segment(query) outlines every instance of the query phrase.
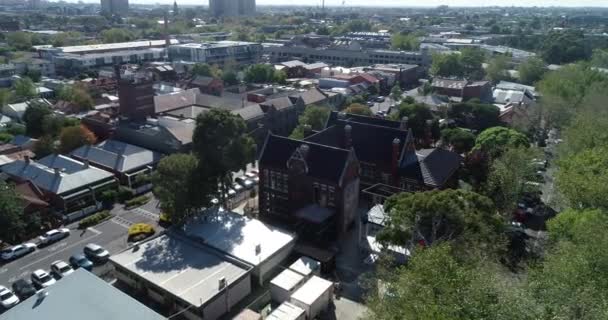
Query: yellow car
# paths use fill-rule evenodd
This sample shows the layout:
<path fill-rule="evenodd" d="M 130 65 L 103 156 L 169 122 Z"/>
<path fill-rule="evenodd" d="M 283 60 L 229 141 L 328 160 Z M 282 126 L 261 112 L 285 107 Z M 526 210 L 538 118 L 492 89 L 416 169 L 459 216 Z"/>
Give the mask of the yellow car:
<path fill-rule="evenodd" d="M 139 241 L 151 236 L 154 235 L 155 231 L 154 227 L 148 224 L 142 223 L 138 223 L 131 226 L 128 231 L 128 237 L 130 241 Z"/>

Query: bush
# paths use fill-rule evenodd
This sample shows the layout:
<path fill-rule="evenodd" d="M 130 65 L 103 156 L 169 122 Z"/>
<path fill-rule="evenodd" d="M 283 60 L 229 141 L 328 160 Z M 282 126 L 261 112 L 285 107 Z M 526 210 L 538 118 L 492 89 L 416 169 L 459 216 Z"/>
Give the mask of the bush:
<path fill-rule="evenodd" d="M 106 190 L 101 193 L 99 197 L 99 200 L 104 203 L 112 203 L 116 202 L 117 196 L 118 195 L 117 191 L 113 190 Z"/>
<path fill-rule="evenodd" d="M 150 197 L 148 196 L 141 196 L 125 201 L 125 207 L 127 208 L 131 208 L 140 206 L 146 203 L 150 200 Z"/>
<path fill-rule="evenodd" d="M 125 202 L 130 199 L 133 198 L 133 194 L 131 190 L 125 187 L 121 186 L 118 188 L 117 197 L 118 201 L 121 202 Z"/>
<path fill-rule="evenodd" d="M 109 211 L 105 210 L 103 211 L 102 211 L 85 218 L 80 221 L 78 229 L 84 229 L 98 224 L 104 221 L 112 216 Z"/>

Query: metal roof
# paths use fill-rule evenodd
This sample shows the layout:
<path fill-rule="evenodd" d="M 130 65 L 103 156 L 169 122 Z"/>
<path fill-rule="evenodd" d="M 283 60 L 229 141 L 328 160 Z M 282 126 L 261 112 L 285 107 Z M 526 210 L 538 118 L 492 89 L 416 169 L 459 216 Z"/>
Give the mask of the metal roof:
<path fill-rule="evenodd" d="M 280 229 L 266 224 L 256 219 L 245 217 L 233 212 L 227 211 L 217 211 L 212 213 L 211 212 L 204 215 L 195 217 L 184 226 L 184 230 L 187 235 L 193 238 L 203 239 L 207 245 L 229 254 L 254 266 L 261 264 L 271 257 L 276 253 L 295 242 L 294 236 Z M 255 249 L 259 245 L 259 251 Z"/>
<path fill-rule="evenodd" d="M 192 305 L 200 307 L 219 293 L 219 280 L 225 278 L 228 286 L 245 275 L 248 271 L 212 253 L 201 246 L 197 246 L 186 239 L 181 239 L 174 235 L 163 235 L 161 236 L 115 255 L 110 258 L 113 263 L 122 267 Z"/>
<path fill-rule="evenodd" d="M 277 309 L 273 310 L 271 314 L 266 317 L 266 320 L 297 320 L 301 318 L 305 312 L 302 308 L 288 302 L 283 302 Z"/>
<path fill-rule="evenodd" d="M 307 276 L 314 272 L 315 271 L 320 269 L 320 262 L 311 258 L 304 256 L 303 256 L 289 266 L 289 269 L 294 271 L 300 274 Z"/>
<path fill-rule="evenodd" d="M 152 165 L 160 161 L 161 154 L 153 151 L 119 141 L 110 139 L 102 142 L 94 146 L 86 145 L 73 151 L 71 155 L 81 159 L 88 159 L 90 162 L 98 164 L 106 168 L 110 168 L 119 172 L 126 172 L 143 167 L 148 165 Z"/>
<path fill-rule="evenodd" d="M 305 284 L 292 294 L 291 299 L 299 301 L 307 305 L 312 305 L 316 300 L 320 296 L 330 288 L 334 285 L 332 282 L 316 276 L 312 276 Z"/>
<path fill-rule="evenodd" d="M 287 289 L 285 290 L 290 291 L 296 287 L 304 280 L 304 276 L 289 269 L 284 269 L 281 273 L 271 280 L 271 284 L 280 288 Z"/>
<path fill-rule="evenodd" d="M 42 298 L 38 295 L 33 296 L 4 313 L 0 318 L 15 320 L 50 319 L 79 320 L 85 319 L 90 320 L 158 320 L 166 319 L 131 297 L 112 286 L 93 274 L 83 269 L 79 269 L 48 288 L 43 290 L 48 294 Z"/>
<path fill-rule="evenodd" d="M 146 40 L 144 41 L 123 42 L 117 43 L 97 44 L 91 45 L 69 46 L 56 48 L 52 48 L 53 51 L 57 50 L 64 53 L 78 53 L 82 52 L 105 51 L 128 50 L 130 49 L 143 48 L 155 46 L 165 46 L 165 40 L 152 40 L 150 41 Z M 170 42 L 172 44 L 176 44 L 180 42 L 175 39 L 171 39 Z"/>

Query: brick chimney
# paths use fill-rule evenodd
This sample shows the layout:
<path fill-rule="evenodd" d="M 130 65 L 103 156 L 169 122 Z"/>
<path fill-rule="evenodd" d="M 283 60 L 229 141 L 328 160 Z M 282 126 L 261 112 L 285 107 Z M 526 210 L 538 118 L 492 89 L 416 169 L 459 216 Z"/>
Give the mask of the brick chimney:
<path fill-rule="evenodd" d="M 392 142 L 392 151 L 391 168 L 391 172 L 393 176 L 394 181 L 396 182 L 396 180 L 398 173 L 400 146 L 401 141 L 397 138 L 395 138 Z"/>
<path fill-rule="evenodd" d="M 352 147 L 352 129 L 351 125 L 348 125 L 348 124 L 344 126 L 344 134 L 345 142 L 344 140 L 345 149 L 351 149 Z"/>
<path fill-rule="evenodd" d="M 403 130 L 407 130 L 408 128 L 408 124 L 409 118 L 405 116 L 403 117 L 402 118 L 400 124 L 400 129 Z"/>

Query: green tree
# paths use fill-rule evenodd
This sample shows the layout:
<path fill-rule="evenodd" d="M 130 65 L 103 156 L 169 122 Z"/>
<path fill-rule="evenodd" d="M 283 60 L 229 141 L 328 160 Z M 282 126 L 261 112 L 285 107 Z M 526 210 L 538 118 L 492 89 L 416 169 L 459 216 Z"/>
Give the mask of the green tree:
<path fill-rule="evenodd" d="M 94 101 L 90 93 L 88 88 L 84 85 L 80 84 L 75 84 L 73 85 L 69 85 L 63 86 L 60 90 L 58 95 L 60 99 L 70 102 L 78 108 L 78 110 L 83 111 L 91 110 L 94 105 Z"/>
<path fill-rule="evenodd" d="M 300 140 L 304 138 L 304 126 L 309 125 L 312 130 L 320 130 L 324 128 L 330 113 L 330 109 L 323 106 L 311 105 L 307 106 L 303 114 L 298 119 L 299 124 L 293 131 L 290 136 L 290 138 Z"/>
<path fill-rule="evenodd" d="M 464 262 L 452 256 L 450 244 L 442 244 L 435 247 L 420 251 L 411 258 L 407 266 L 386 272 L 376 289 L 368 299 L 369 312 L 366 319 L 389 320 L 401 319 L 416 320 L 438 319 L 443 320 L 483 320 L 487 319 L 504 320 L 528 320 L 539 319 L 534 300 L 522 289 L 523 285 L 517 281 L 503 276 L 507 272 L 499 266 L 483 261 Z"/>
<path fill-rule="evenodd" d="M 43 136 L 39 138 L 39 140 L 35 142 L 33 147 L 33 151 L 38 159 L 43 158 L 46 156 L 56 152 L 55 141 L 52 137 L 48 136 Z"/>
<path fill-rule="evenodd" d="M 26 135 L 36 138 L 44 134 L 43 126 L 43 122 L 45 117 L 52 114 L 51 109 L 47 106 L 43 104 L 39 103 L 32 103 L 26 110 L 23 115 L 23 121 L 25 122 L 26 130 Z"/>
<path fill-rule="evenodd" d="M 396 50 L 415 51 L 419 49 L 420 43 L 417 37 L 412 34 L 396 33 L 391 37 L 391 47 Z"/>
<path fill-rule="evenodd" d="M 59 151 L 63 153 L 68 153 L 84 145 L 91 145 L 95 143 L 97 139 L 95 135 L 88 129 L 81 125 L 77 126 L 66 127 L 62 129 L 59 138 Z"/>
<path fill-rule="evenodd" d="M 116 28 L 110 28 L 112 29 L 103 30 L 101 33 L 102 42 L 107 43 L 111 43 L 126 42 L 134 40 L 137 37 L 133 33 L 126 29 Z"/>
<path fill-rule="evenodd" d="M 524 147 L 525 148 L 529 147 L 529 141 L 526 136 L 512 129 L 501 127 L 493 127 L 483 131 L 478 135 L 474 149 L 486 152 L 491 156 L 495 158 L 503 154 L 507 149 L 512 148 Z"/>
<path fill-rule="evenodd" d="M 440 135 L 437 122 L 434 117 L 429 107 L 422 103 L 408 104 L 404 102 L 398 106 L 398 112 L 391 115 L 391 119 L 397 121 L 401 121 L 404 117 L 408 117 L 407 125 L 412 131 L 417 140 L 421 141 L 425 139 L 429 128 L 429 122 L 431 126 L 432 138 L 437 139 Z"/>
<path fill-rule="evenodd" d="M 346 113 L 368 116 L 372 116 L 373 114 L 369 107 L 368 106 L 356 103 L 353 103 L 343 111 Z"/>
<path fill-rule="evenodd" d="M 2 235 L 2 240 L 12 242 L 20 237 L 24 230 L 25 226 L 23 219 L 23 206 L 19 197 L 15 191 L 13 185 L 8 184 L 4 181 L 0 179 L 0 235 Z"/>
<path fill-rule="evenodd" d="M 545 64 L 541 59 L 537 58 L 531 58 L 526 61 L 520 64 L 518 68 L 519 78 L 520 81 L 525 84 L 532 85 L 541 80 L 546 71 Z"/>
<path fill-rule="evenodd" d="M 287 82 L 287 75 L 284 71 L 280 70 L 275 70 L 273 76 L 272 81 L 275 83 L 282 84 L 286 84 Z"/>
<path fill-rule="evenodd" d="M 237 77 L 237 73 L 229 70 L 223 73 L 222 79 L 226 85 L 235 85 L 239 83 L 239 81 Z"/>
<path fill-rule="evenodd" d="M 193 75 L 204 76 L 211 77 L 212 75 L 211 67 L 209 64 L 203 63 L 196 63 L 191 70 Z"/>
<path fill-rule="evenodd" d="M 36 87 L 30 78 L 25 77 L 17 80 L 13 84 L 13 89 L 15 93 L 15 96 L 22 100 L 27 100 L 36 97 L 37 95 Z"/>
<path fill-rule="evenodd" d="M 455 121 L 458 126 L 471 129 L 480 132 L 488 128 L 500 125 L 500 119 L 499 121 L 500 112 L 499 108 L 493 105 L 479 103 L 479 101 L 472 100 L 466 102 L 453 104 L 448 111 L 448 116 Z"/>
<path fill-rule="evenodd" d="M 0 89 L 0 107 L 2 107 L 9 103 L 9 102 L 11 98 L 11 94 L 10 90 L 6 89 Z"/>
<path fill-rule="evenodd" d="M 575 208 L 608 208 L 608 199 L 605 192 L 608 191 L 608 147 L 604 146 L 582 151 L 560 160 L 559 163 L 559 169 L 556 176 L 556 182 L 558 189 L 570 205 Z"/>
<path fill-rule="evenodd" d="M 249 67 L 245 72 L 245 82 L 261 83 L 265 83 L 272 82 L 275 80 L 275 70 L 272 65 L 262 64 L 256 64 Z"/>
<path fill-rule="evenodd" d="M 402 97 L 403 93 L 399 85 L 399 83 L 397 83 L 391 90 L 391 94 L 390 92 L 391 98 L 395 101 L 400 101 Z"/>
<path fill-rule="evenodd" d="M 459 60 L 461 65 L 463 69 L 464 77 L 473 80 L 480 80 L 484 78 L 484 71 L 482 65 L 485 59 L 483 52 L 478 49 L 466 48 L 461 50 L 461 54 L 459 56 Z"/>
<path fill-rule="evenodd" d="M 553 31 L 544 37 L 544 39 L 540 49 L 542 57 L 548 64 L 565 64 L 582 60 L 588 59 L 590 56 L 585 44 L 585 37 L 583 32 L 575 29 L 570 29 L 565 31 Z"/>
<path fill-rule="evenodd" d="M 32 41 L 32 37 L 30 33 L 19 31 L 15 32 L 9 33 L 6 36 L 7 43 L 12 47 L 16 48 L 18 50 L 23 50 L 25 51 L 30 50 L 33 44 Z"/>
<path fill-rule="evenodd" d="M 604 49 L 605 50 L 599 49 L 597 49 L 593 51 L 592 59 L 591 60 L 591 64 L 593 67 L 602 68 L 608 68 L 608 50 Z"/>
<path fill-rule="evenodd" d="M 510 79 L 510 76 L 508 72 L 509 62 L 509 58 L 505 55 L 499 55 L 492 58 L 488 63 L 486 70 L 486 75 L 489 80 L 494 83 L 501 82 L 499 81 Z"/>
<path fill-rule="evenodd" d="M 484 189 L 484 193 L 493 200 L 499 211 L 506 215 L 510 214 L 515 208 L 517 203 L 523 196 L 527 192 L 531 189 L 525 182 L 534 180 L 536 169 L 532 161 L 540 154 L 529 148 L 521 147 L 508 149 L 501 155 L 493 161 L 489 173 L 487 185 Z"/>
<path fill-rule="evenodd" d="M 256 146 L 252 138 L 248 135 L 246 124 L 242 118 L 225 110 L 213 109 L 210 111 L 202 114 L 197 117 L 195 130 L 193 136 L 193 150 L 202 166 L 200 166 L 201 176 L 208 177 L 208 180 L 215 186 L 220 186 L 220 191 L 218 196 L 224 204 L 228 188 L 232 183 L 231 173 L 245 168 L 247 164 L 254 160 Z M 212 190 L 217 193 L 217 187 Z"/>
<path fill-rule="evenodd" d="M 503 248 L 502 234 L 504 222 L 497 212 L 491 200 L 477 193 L 461 190 L 435 190 L 426 192 L 402 193 L 389 198 L 384 205 L 385 210 L 388 214 L 385 226 L 378 235 L 378 240 L 385 245 L 395 245 L 408 248 L 417 243 L 423 243 L 425 247 L 447 242 L 452 243 L 454 249 L 458 254 L 473 253 L 478 249 L 482 252 L 494 252 Z"/>
<path fill-rule="evenodd" d="M 452 53 L 454 54 L 433 54 L 432 59 L 432 63 L 430 71 L 431 74 L 436 77 L 460 77 L 464 76 L 465 71 L 460 61 L 460 55 Z"/>
<path fill-rule="evenodd" d="M 460 154 L 465 153 L 471 151 L 475 144 L 476 137 L 471 131 L 460 128 L 449 128 L 441 130 L 441 138 L 444 143 L 452 147 L 454 151 Z"/>
<path fill-rule="evenodd" d="M 160 202 L 160 206 L 164 213 L 170 217 L 170 221 L 175 224 L 181 224 L 196 213 L 203 207 L 208 205 L 210 200 L 210 190 L 204 190 L 210 186 L 199 174 L 199 161 L 196 156 L 189 154 L 174 154 L 161 159 L 152 177 L 154 187 L 153 192 Z"/>

